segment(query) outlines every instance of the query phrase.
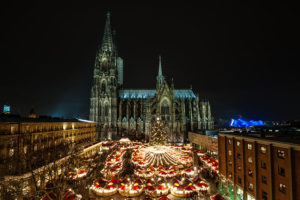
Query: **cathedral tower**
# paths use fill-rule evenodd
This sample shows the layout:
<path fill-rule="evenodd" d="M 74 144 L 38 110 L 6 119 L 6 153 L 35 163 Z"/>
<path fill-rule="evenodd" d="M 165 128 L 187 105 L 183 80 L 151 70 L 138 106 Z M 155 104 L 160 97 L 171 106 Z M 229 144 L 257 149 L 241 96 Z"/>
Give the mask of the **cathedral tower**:
<path fill-rule="evenodd" d="M 129 89 L 123 88 L 123 59 L 118 57 L 118 53 L 115 38 L 115 32 L 112 31 L 111 25 L 110 12 L 107 16 L 101 45 L 97 51 L 93 75 L 93 82 L 91 90 L 90 107 L 90 120 L 97 122 L 97 139 L 105 140 L 106 139 L 117 139 L 126 135 L 131 137 L 143 139 L 148 138 L 151 131 L 152 122 L 156 121 L 158 116 L 164 123 L 165 129 L 168 135 L 168 142 L 184 142 L 188 131 L 213 129 L 213 117 L 211 116 L 210 103 L 206 100 L 201 100 L 198 95 L 196 96 L 192 89 L 175 89 L 173 79 L 169 86 L 162 72 L 162 64 L 161 57 L 159 57 L 158 73 L 156 77 L 156 89 Z M 132 73 L 131 78 L 135 78 Z"/>
<path fill-rule="evenodd" d="M 164 76 L 162 74 L 162 69 L 161 60 L 161 56 L 159 56 L 159 67 L 158 74 L 156 78 L 157 79 L 156 88 L 159 89 L 162 85 L 164 80 Z"/>
<path fill-rule="evenodd" d="M 103 36 L 102 43 L 96 55 L 93 77 L 93 83 L 91 91 L 90 108 L 90 120 L 97 122 L 99 130 L 105 128 L 116 127 L 117 117 L 118 90 L 123 83 L 123 61 L 117 54 L 117 50 L 113 35 L 111 28 L 110 19 L 110 13 L 108 12 Z"/>

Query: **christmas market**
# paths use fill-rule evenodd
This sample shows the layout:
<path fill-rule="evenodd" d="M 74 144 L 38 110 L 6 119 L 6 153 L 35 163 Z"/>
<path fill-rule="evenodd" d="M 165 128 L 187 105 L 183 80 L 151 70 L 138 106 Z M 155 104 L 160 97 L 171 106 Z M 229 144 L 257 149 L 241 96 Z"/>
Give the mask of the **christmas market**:
<path fill-rule="evenodd" d="M 218 161 L 201 151 L 194 149 L 191 145 L 177 144 L 167 144 L 162 123 L 158 120 L 153 124 L 150 142 L 146 143 L 131 141 L 127 138 L 122 138 L 118 141 L 103 142 L 105 147 L 105 151 L 109 152 L 104 162 L 101 172 L 101 177 L 97 178 L 90 187 L 91 196 L 96 199 L 109 197 L 118 199 L 128 197 L 132 198 L 137 197 L 140 199 L 161 199 L 190 198 L 198 196 L 204 196 L 208 194 L 209 187 L 210 183 L 201 175 L 202 169 L 213 170 L 217 172 Z"/>

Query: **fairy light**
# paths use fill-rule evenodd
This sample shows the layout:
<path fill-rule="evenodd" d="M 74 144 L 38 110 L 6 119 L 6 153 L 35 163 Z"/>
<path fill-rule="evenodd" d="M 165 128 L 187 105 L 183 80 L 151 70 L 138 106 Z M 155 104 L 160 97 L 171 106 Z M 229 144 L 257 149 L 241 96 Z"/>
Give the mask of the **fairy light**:
<path fill-rule="evenodd" d="M 119 184 L 121 185 L 111 185 L 111 187 L 102 186 L 104 187 L 96 187 L 94 183 L 91 187 L 98 196 L 108 196 L 116 192 L 125 197 L 135 197 L 145 192 L 145 194 L 155 198 L 168 195 L 169 192 L 177 197 L 187 197 L 187 195 L 194 191 L 204 191 L 208 189 L 208 185 L 202 180 L 196 180 L 192 179 L 197 175 L 198 168 L 192 167 L 193 160 L 190 154 L 191 150 L 189 146 L 156 145 L 154 146 L 143 145 L 140 143 L 127 142 L 118 143 L 116 148 L 113 152 L 109 154 L 105 162 L 104 168 L 101 172 L 105 177 L 110 178 L 115 177 L 123 168 L 124 156 L 127 149 L 132 149 L 131 162 L 135 165 L 134 174 L 135 176 L 148 181 L 145 185 L 139 180 L 138 182 L 132 177 L 124 179 Z M 169 180 L 165 184 L 163 180 Z M 173 184 L 171 180 L 176 180 Z"/>

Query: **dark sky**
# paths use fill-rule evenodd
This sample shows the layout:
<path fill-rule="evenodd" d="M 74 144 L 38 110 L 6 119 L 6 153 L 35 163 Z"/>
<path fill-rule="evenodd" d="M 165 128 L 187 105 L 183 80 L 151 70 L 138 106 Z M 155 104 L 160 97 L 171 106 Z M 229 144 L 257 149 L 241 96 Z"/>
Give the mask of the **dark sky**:
<path fill-rule="evenodd" d="M 299 14 L 295 5 L 274 1 L 263 4 L 259 2 L 244 3 L 240 2 L 212 3 L 205 1 L 197 5 L 173 4 L 105 4 L 101 1 L 97 4 L 79 3 L 60 4 L 48 3 L 29 3 L 15 3 L 1 6 L 1 21 L 0 98 L 0 105 L 10 104 L 15 112 L 26 115 L 32 107 L 41 115 L 88 118 L 90 92 L 95 55 L 102 38 L 107 9 L 111 11 L 113 29 L 116 29 L 119 54 L 124 60 L 124 76 L 125 88 L 154 88 L 158 65 L 158 55 L 162 54 L 163 73 L 169 80 L 174 77 L 175 88 L 189 88 L 192 83 L 194 91 L 210 100 L 214 118 L 228 118 L 240 116 L 246 119 L 279 120 L 300 118 L 300 85 L 298 69 L 300 65 L 299 50 Z"/>

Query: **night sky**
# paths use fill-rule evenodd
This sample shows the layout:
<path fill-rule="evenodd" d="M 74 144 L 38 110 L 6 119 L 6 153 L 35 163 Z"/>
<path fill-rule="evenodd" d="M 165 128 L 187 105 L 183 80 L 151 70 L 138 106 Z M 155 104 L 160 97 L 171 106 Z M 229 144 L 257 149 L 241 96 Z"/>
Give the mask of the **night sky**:
<path fill-rule="evenodd" d="M 60 4 L 48 3 L 25 3 L 15 3 L 1 6 L 1 21 L 0 98 L 0 105 L 7 104 L 11 105 L 14 112 L 26 116 L 32 107 L 40 115 L 50 115 L 68 118 L 73 117 L 88 118 L 90 92 L 95 55 L 98 47 L 101 43 L 107 10 L 111 10 L 112 26 L 116 30 L 119 55 L 124 59 L 124 88 L 155 88 L 155 78 L 158 68 L 158 55 L 162 55 L 163 75 L 169 80 L 173 77 L 176 88 L 192 88 L 202 97 L 210 100 L 213 115 L 216 119 L 242 116 L 246 119 L 279 120 L 300 118 L 300 85 L 298 69 L 300 65 L 299 50 L 300 39 L 299 24 L 299 14 L 295 5 L 279 3 L 275 1 L 263 4 L 254 2 L 248 3 L 225 1 L 226 3 L 211 4 L 205 1 L 197 5 L 173 4 L 163 5 L 158 3 L 148 4 L 105 4 L 101 2 L 97 4 L 79 3 Z"/>

